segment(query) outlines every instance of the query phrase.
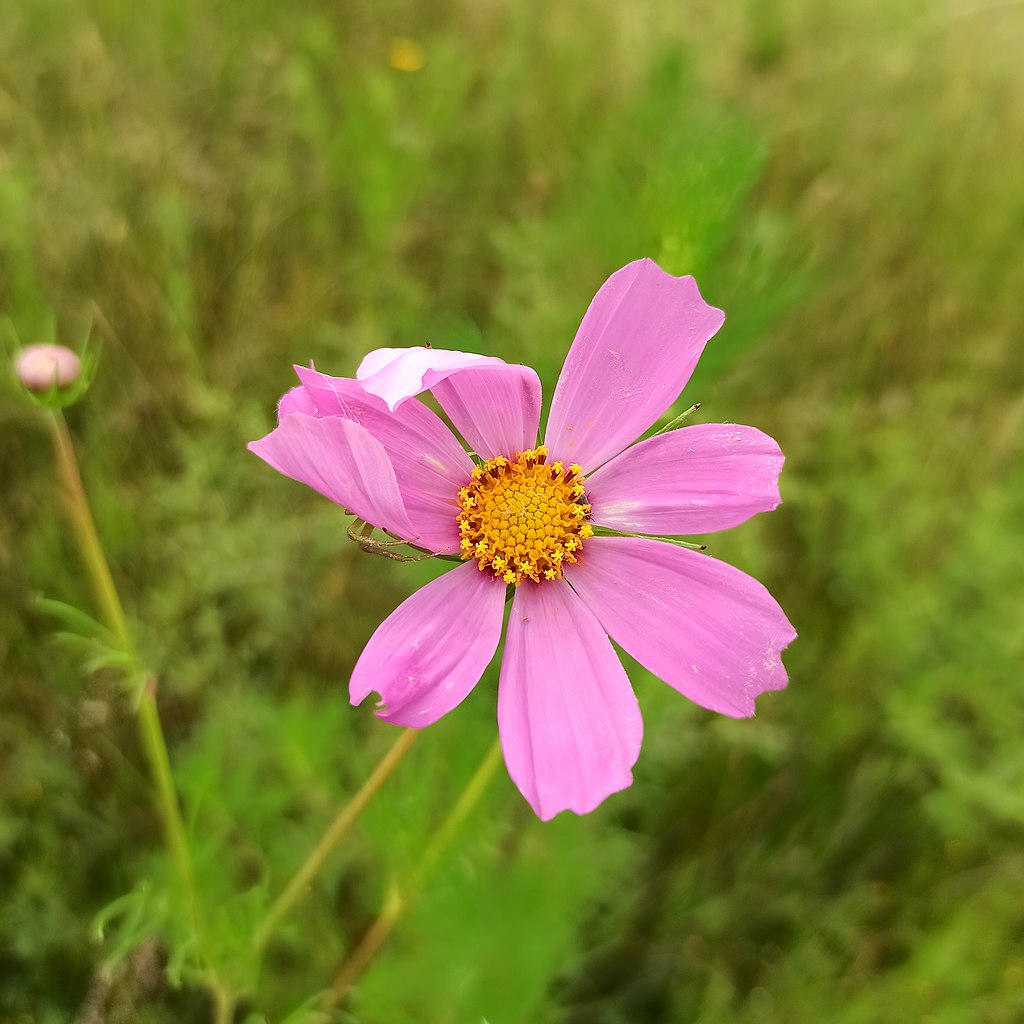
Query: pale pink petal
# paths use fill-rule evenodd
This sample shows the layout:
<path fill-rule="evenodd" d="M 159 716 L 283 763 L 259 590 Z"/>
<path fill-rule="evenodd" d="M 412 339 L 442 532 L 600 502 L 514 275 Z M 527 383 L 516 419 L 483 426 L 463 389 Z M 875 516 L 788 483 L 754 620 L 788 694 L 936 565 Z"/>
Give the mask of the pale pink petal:
<path fill-rule="evenodd" d="M 584 317 L 565 362 L 554 393 L 545 442 L 554 457 L 580 464 L 586 472 L 598 467 L 642 434 L 671 406 L 690 377 L 706 343 L 721 327 L 725 314 L 703 302 L 693 277 L 674 277 L 661 270 L 652 260 L 635 261 L 613 274 L 597 293 Z"/>
<path fill-rule="evenodd" d="M 308 399 L 314 403 L 318 416 L 341 416 L 359 423 L 384 445 L 392 462 L 407 511 L 418 532 L 421 546 L 438 553 L 457 551 L 459 546 L 457 493 L 470 479 L 474 464 L 455 436 L 438 416 L 418 401 L 407 402 L 395 412 L 389 411 L 382 400 L 365 392 L 357 381 L 347 378 L 331 377 L 309 368 L 295 367 Z"/>
<path fill-rule="evenodd" d="M 473 561 L 451 570 L 410 596 L 378 627 L 360 656 L 352 674 L 349 691 L 352 704 L 360 704 L 370 692 L 378 692 L 386 708 L 376 713 L 390 723 L 418 728 L 431 724 L 462 702 L 480 678 L 494 654 L 500 638 L 506 587 L 491 574 L 481 572 Z"/>
<path fill-rule="evenodd" d="M 263 438 L 249 444 L 248 448 L 282 474 L 306 484 L 367 522 L 412 542 L 418 541 L 418 535 L 406 512 L 393 467 L 384 446 L 356 422 L 338 417 L 318 418 L 300 413 L 293 413 L 284 417 L 278 426 Z"/>
<path fill-rule="evenodd" d="M 508 773 L 540 818 L 546 820 L 565 809 L 584 815 L 610 795 L 629 786 L 642 739 L 642 722 L 639 708 L 625 671 L 595 616 L 564 583 L 526 583 L 517 589 L 510 615 L 499 683 L 498 706 L 499 731 Z"/>
<path fill-rule="evenodd" d="M 784 688 L 788 679 L 779 654 L 797 635 L 776 602 L 760 583 L 735 568 L 709 556 L 650 539 L 594 538 L 587 541 L 579 564 L 565 567 L 565 576 L 611 637 L 642 665 L 696 703 L 726 715 L 742 717 L 754 714 L 754 698 L 765 691 Z"/>
<path fill-rule="evenodd" d="M 356 372 L 356 378 L 366 391 L 384 400 L 392 411 L 400 407 L 405 401 L 431 388 L 437 383 L 453 373 L 469 368 L 507 365 L 499 358 L 450 350 L 421 347 L 383 348 L 372 351 L 365 356 Z"/>
<path fill-rule="evenodd" d="M 430 389 L 454 425 L 475 452 L 485 458 L 501 455 L 511 456 L 536 445 L 541 399 L 540 380 L 531 368 L 518 364 L 508 364 L 498 358 L 432 348 L 378 349 L 365 357 L 356 375 L 366 391 L 383 399 L 394 410 L 410 398 Z"/>
<path fill-rule="evenodd" d="M 626 450 L 586 479 L 587 497 L 595 524 L 622 530 L 669 535 L 706 533 L 733 527 L 757 513 L 774 509 L 781 502 L 777 481 L 785 458 L 774 440 L 753 427 L 701 423 L 647 439 Z"/>

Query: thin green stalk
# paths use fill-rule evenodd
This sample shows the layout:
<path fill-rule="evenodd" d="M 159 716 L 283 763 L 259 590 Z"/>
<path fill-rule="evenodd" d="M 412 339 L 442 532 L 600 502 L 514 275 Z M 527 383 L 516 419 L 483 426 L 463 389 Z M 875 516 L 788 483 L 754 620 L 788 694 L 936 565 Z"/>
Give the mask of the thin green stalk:
<path fill-rule="evenodd" d="M 65 509 L 79 548 L 105 624 L 126 651 L 131 653 L 133 646 L 125 615 L 95 525 L 83 486 L 72 442 L 62 415 L 55 410 L 50 420 L 58 473 Z M 186 833 L 173 783 L 167 748 L 156 704 L 156 680 L 148 675 L 143 679 L 138 699 L 137 713 L 142 743 L 156 787 L 157 808 L 162 821 L 165 837 L 187 902 L 193 929 L 199 938 L 203 932 L 202 910 L 194 877 Z"/>
<path fill-rule="evenodd" d="M 407 898 L 421 888 L 464 823 L 479 802 L 502 761 L 500 739 L 496 737 L 451 811 L 431 838 L 412 873 Z"/>
<path fill-rule="evenodd" d="M 214 1006 L 213 1024 L 232 1024 L 237 1000 L 233 994 L 218 986 L 213 986 L 212 991 Z"/>
<path fill-rule="evenodd" d="M 600 527 L 595 527 L 594 535 L 600 537 L 624 537 L 660 541 L 690 550 L 703 551 L 707 549 L 707 545 L 683 540 L 677 537 L 646 534 Z"/>
<path fill-rule="evenodd" d="M 252 945 L 257 955 L 261 953 L 281 922 L 307 890 L 309 886 L 373 797 L 398 766 L 419 734 L 419 729 L 404 729 L 358 792 L 342 808 L 309 856 L 274 902 L 254 933 Z"/>
<path fill-rule="evenodd" d="M 176 793 L 165 739 L 156 701 L 156 679 L 147 675 L 142 687 L 137 709 L 138 720 L 144 748 L 156 787 L 157 799 L 166 839 L 188 906 L 189 916 L 196 935 L 201 940 L 205 933 L 205 923 L 202 905 L 193 873 L 191 855 Z"/>
<path fill-rule="evenodd" d="M 59 411 L 54 411 L 50 419 L 59 478 L 62 486 L 65 509 L 85 564 L 89 580 L 95 594 L 105 624 L 126 649 L 130 648 L 130 638 L 122 606 L 99 539 L 82 483 L 72 442 L 62 415 Z"/>
<path fill-rule="evenodd" d="M 684 425 L 688 419 L 694 415 L 701 407 L 701 403 L 696 403 L 655 432 L 650 436 L 655 437 L 674 430 Z"/>
<path fill-rule="evenodd" d="M 432 837 L 411 873 L 409 883 L 404 893 L 395 885 L 391 886 L 381 911 L 339 971 L 321 1005 L 323 1012 L 330 1012 L 345 999 L 354 984 L 370 964 L 391 933 L 403 914 L 413 902 L 452 840 L 482 797 L 502 760 L 500 741 L 495 739 L 454 806 Z"/>

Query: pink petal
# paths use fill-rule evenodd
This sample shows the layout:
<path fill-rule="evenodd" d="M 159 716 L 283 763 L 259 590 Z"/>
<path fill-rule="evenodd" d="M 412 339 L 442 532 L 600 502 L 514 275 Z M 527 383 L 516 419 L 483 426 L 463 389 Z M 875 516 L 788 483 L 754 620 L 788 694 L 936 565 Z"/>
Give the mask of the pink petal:
<path fill-rule="evenodd" d="M 654 540 L 623 538 L 590 538 L 578 565 L 565 567 L 565 577 L 615 641 L 646 668 L 698 704 L 734 718 L 754 714 L 754 698 L 766 690 L 783 689 L 788 679 L 779 654 L 797 635 L 776 602 L 760 583 L 729 565 L 702 554 Z"/>
<path fill-rule="evenodd" d="M 725 314 L 703 302 L 693 277 L 671 277 L 649 259 L 633 262 L 612 275 L 597 293 L 584 317 L 565 362 L 554 395 L 545 439 L 553 457 L 581 464 L 585 472 L 598 467 L 642 434 L 668 409 L 690 377 L 706 343 L 721 327 Z"/>
<path fill-rule="evenodd" d="M 406 512 L 393 467 L 384 446 L 359 424 L 339 417 L 317 418 L 299 412 L 284 417 L 275 429 L 263 438 L 249 444 L 249 449 L 281 473 L 311 487 L 367 522 L 407 540 L 417 541 L 418 535 Z"/>
<path fill-rule="evenodd" d="M 485 459 L 500 455 L 511 456 L 536 446 L 541 404 L 541 387 L 536 372 L 523 365 L 505 364 L 464 370 L 453 374 L 433 386 L 433 394 L 456 427 L 474 451 Z"/>
<path fill-rule="evenodd" d="M 303 386 L 299 385 L 289 390 L 279 401 L 277 409 L 278 424 L 287 416 L 297 412 L 312 416 L 322 415 L 318 412 L 316 404 Z"/>
<path fill-rule="evenodd" d="M 397 411 L 391 412 L 382 400 L 366 392 L 358 381 L 348 378 L 332 377 L 312 369 L 296 366 L 295 370 L 309 398 L 316 404 L 318 416 L 338 415 L 359 422 L 384 444 L 393 460 L 407 472 L 437 477 L 461 487 L 472 471 L 474 464 L 450 429 L 437 415 L 418 401 L 407 402 Z"/>
<path fill-rule="evenodd" d="M 395 412 L 389 411 L 381 399 L 365 393 L 360 384 L 353 379 L 332 377 L 307 368 L 295 367 L 308 399 L 315 404 L 318 416 L 340 416 L 357 421 L 384 445 L 392 462 L 407 511 L 419 534 L 421 546 L 436 552 L 457 551 L 459 546 L 457 494 L 470 478 L 474 464 L 451 431 L 438 416 L 418 401 L 407 402 Z"/>
<path fill-rule="evenodd" d="M 609 795 L 629 786 L 642 739 L 642 719 L 630 682 L 599 622 L 568 587 L 561 583 L 524 584 L 518 588 L 510 615 L 497 699 L 499 730 L 508 773 L 541 819 L 547 820 L 564 809 L 580 814 L 590 812 Z"/>
<path fill-rule="evenodd" d="M 410 348 L 376 350 L 365 357 L 356 374 L 366 391 L 385 400 L 391 408 L 400 408 L 408 398 L 430 389 L 454 425 L 475 452 L 485 458 L 501 455 L 509 456 L 536 445 L 541 399 L 540 381 L 533 369 L 519 364 L 508 364 L 497 358 L 439 349 Z"/>
<path fill-rule="evenodd" d="M 505 598 L 505 586 L 471 562 L 451 570 L 413 594 L 378 627 L 357 661 L 350 683 L 350 703 L 360 704 L 372 690 L 378 692 L 387 709 L 376 712 L 380 718 L 394 724 L 419 728 L 429 725 L 460 704 L 475 686 L 493 656 L 500 639 Z"/>
<path fill-rule="evenodd" d="M 587 479 L 587 500 L 592 506 L 592 520 L 600 525 L 623 530 L 671 535 L 704 533 L 733 527 L 759 512 L 770 511 L 781 503 L 777 481 L 785 458 L 774 440 L 755 428 L 735 425 L 703 424 L 679 429 L 641 442 L 623 452 Z"/>

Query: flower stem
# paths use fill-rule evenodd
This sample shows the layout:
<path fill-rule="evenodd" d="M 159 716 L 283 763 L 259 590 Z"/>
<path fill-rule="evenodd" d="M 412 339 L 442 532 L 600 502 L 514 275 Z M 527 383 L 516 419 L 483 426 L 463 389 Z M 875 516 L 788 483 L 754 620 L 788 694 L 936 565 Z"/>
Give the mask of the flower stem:
<path fill-rule="evenodd" d="M 412 873 L 409 888 L 412 895 L 423 885 L 469 815 L 480 801 L 495 773 L 502 763 L 502 752 L 499 738 L 495 738 L 456 803 L 429 842 Z"/>
<path fill-rule="evenodd" d="M 361 788 L 340 811 L 310 854 L 285 888 L 274 902 L 254 933 L 252 945 L 257 955 L 261 953 L 283 919 L 290 912 L 373 797 L 398 766 L 421 731 L 411 728 L 403 730 Z"/>
<path fill-rule="evenodd" d="M 204 915 L 195 880 L 187 837 L 174 785 L 168 752 L 156 701 L 157 680 L 147 675 L 142 688 L 137 709 L 138 720 L 144 748 L 156 788 L 158 805 L 167 843 L 181 884 L 193 930 L 199 939 L 203 936 L 205 929 Z"/>
<path fill-rule="evenodd" d="M 214 1007 L 214 1015 L 213 1020 L 214 1024 L 233 1024 L 236 1001 L 234 995 L 220 987 L 214 985 L 212 992 Z"/>
<path fill-rule="evenodd" d="M 411 904 L 466 819 L 481 799 L 501 762 L 500 740 L 496 739 L 473 774 L 453 808 L 434 834 L 412 872 L 405 895 L 395 884 L 390 887 L 382 909 L 339 971 L 321 1005 L 323 1012 L 330 1012 L 346 998 L 354 984 L 366 969 L 389 936 L 404 912 Z"/>
<path fill-rule="evenodd" d="M 88 577 L 100 608 L 102 620 L 126 652 L 131 652 L 133 647 L 124 612 L 95 525 L 81 479 L 72 441 L 61 413 L 55 410 L 49 418 L 64 506 L 84 562 Z M 143 748 L 156 786 L 157 808 L 162 821 L 165 836 L 188 907 L 190 920 L 197 937 L 202 933 L 202 911 L 194 878 L 186 833 L 173 783 L 167 748 L 156 704 L 156 679 L 145 675 L 139 694 L 137 714 Z"/>
<path fill-rule="evenodd" d="M 130 648 L 130 638 L 123 610 L 101 545 L 84 491 L 72 442 L 62 415 L 59 411 L 53 411 L 50 421 L 59 478 L 62 486 L 65 509 L 85 564 L 88 576 L 98 602 L 105 625 L 126 648 Z"/>

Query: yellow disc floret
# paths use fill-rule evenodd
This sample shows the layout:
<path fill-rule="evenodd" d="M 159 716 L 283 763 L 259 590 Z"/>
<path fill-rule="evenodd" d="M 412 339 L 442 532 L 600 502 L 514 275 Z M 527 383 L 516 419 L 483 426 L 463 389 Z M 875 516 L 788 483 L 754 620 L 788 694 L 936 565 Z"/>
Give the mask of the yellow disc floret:
<path fill-rule="evenodd" d="M 547 465 L 547 449 L 542 446 L 518 453 L 513 460 L 500 455 L 473 470 L 472 479 L 458 492 L 461 558 L 478 560 L 479 569 L 517 587 L 525 578 L 536 582 L 561 578 L 563 564 L 576 562 L 585 540 L 594 534 L 586 519 L 591 509 L 585 502 L 582 469 L 576 464 L 566 467 L 561 461 Z"/>

